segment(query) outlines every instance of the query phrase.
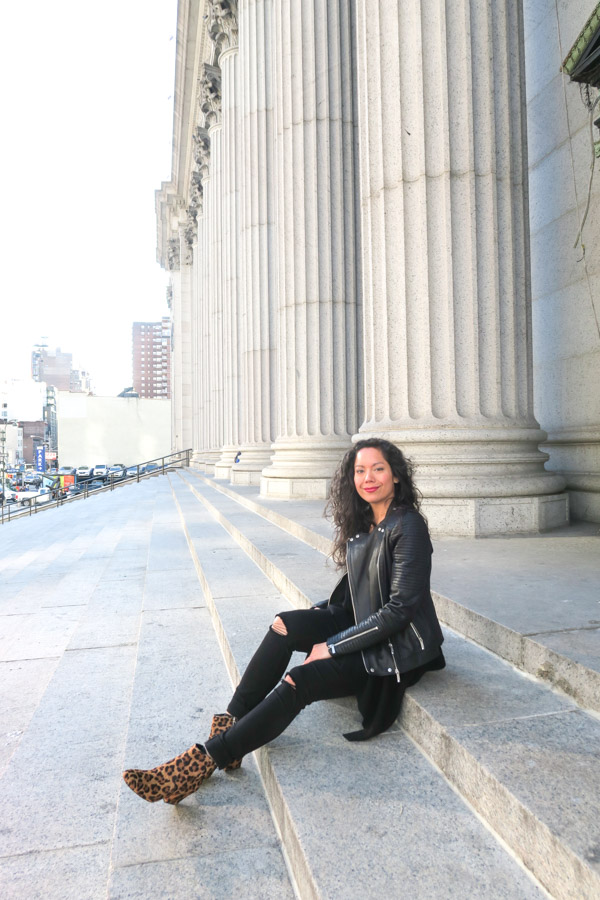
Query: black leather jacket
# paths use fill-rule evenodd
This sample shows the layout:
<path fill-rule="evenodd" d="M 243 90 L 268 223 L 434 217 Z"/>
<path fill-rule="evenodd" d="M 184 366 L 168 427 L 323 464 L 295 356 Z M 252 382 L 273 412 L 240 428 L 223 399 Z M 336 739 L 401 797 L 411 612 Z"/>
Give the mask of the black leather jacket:
<path fill-rule="evenodd" d="M 426 664 L 439 656 L 443 637 L 430 592 L 431 555 L 433 551 L 426 522 L 416 510 L 404 507 L 395 507 L 389 511 L 385 519 L 368 534 L 363 533 L 349 539 L 347 546 L 347 573 L 336 586 L 328 602 L 342 604 L 349 585 L 356 624 L 328 639 L 327 644 L 332 655 L 361 651 L 367 672 L 379 676 L 395 673 L 399 682 L 402 673 Z"/>

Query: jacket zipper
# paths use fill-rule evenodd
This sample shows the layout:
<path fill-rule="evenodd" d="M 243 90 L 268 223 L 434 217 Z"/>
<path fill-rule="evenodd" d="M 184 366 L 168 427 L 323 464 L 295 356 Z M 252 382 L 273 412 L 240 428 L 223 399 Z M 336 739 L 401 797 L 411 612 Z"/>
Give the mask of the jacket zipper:
<path fill-rule="evenodd" d="M 383 542 L 380 546 L 377 561 L 377 567 L 378 583 L 380 595 L 380 602 L 382 608 L 384 606 L 380 576 L 380 559 L 383 546 Z M 391 639 L 388 640 L 398 684 L 401 680 L 400 673 L 397 666 L 393 645 Z"/>
<path fill-rule="evenodd" d="M 411 622 L 411 627 L 417 638 L 423 651 L 425 648 L 424 642 L 415 625 Z"/>
<path fill-rule="evenodd" d="M 370 633 L 379 629 L 376 625 L 375 627 L 368 629 L 357 634 L 340 640 L 336 642 L 333 646 L 336 647 L 344 643 L 352 640 L 356 640 L 357 638 Z"/>
<path fill-rule="evenodd" d="M 393 661 L 397 680 L 398 683 L 400 683 L 401 679 L 400 673 L 397 666 L 393 645 L 390 638 L 388 641 Z"/>

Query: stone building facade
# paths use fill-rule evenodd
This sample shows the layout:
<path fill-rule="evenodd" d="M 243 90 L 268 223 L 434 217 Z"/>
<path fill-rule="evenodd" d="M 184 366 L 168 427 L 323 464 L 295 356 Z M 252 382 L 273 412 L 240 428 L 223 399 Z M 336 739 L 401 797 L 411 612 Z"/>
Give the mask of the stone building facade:
<path fill-rule="evenodd" d="M 569 339 L 544 327 L 554 299 L 547 267 L 575 266 L 568 242 L 543 232 L 547 208 L 534 232 L 533 320 L 529 209 L 542 207 L 556 172 L 534 175 L 544 147 L 535 153 L 530 181 L 526 134 L 548 117 L 526 90 L 525 69 L 537 88 L 558 71 L 565 42 L 574 40 L 590 12 L 582 0 L 569 4 L 569 15 L 551 2 L 397 0 L 179 0 L 172 178 L 157 192 L 158 258 L 172 278 L 174 449 L 193 447 L 195 465 L 218 478 L 258 485 L 266 498 L 325 497 L 332 472 L 350 442 L 370 435 L 392 439 L 412 458 L 432 532 L 456 534 L 487 534 L 534 531 L 560 526 L 569 519 L 569 492 L 593 496 L 574 505 L 580 514 L 592 518 L 599 490 L 599 331 L 588 332 L 586 370 L 597 391 L 562 402 L 580 383 L 566 363 L 556 377 L 553 361 L 565 355 L 597 302 L 599 248 L 589 241 L 577 295 Z M 556 206 L 566 233 L 585 203 L 563 171 L 565 198 Z M 546 145 L 576 159 L 576 132 L 563 134 L 552 116 Z M 562 116 L 573 114 L 580 95 L 561 73 L 555 99 Z M 560 40 L 533 53 L 537 29 L 551 21 Z M 573 282 L 566 279 L 559 302 L 566 307 Z M 597 226 L 599 194 L 591 192 Z"/>

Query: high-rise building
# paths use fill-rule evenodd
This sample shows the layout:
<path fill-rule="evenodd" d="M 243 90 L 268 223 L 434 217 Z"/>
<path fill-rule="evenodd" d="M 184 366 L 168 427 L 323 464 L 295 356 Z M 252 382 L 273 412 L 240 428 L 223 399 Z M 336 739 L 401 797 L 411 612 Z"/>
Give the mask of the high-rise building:
<path fill-rule="evenodd" d="M 133 322 L 133 388 L 141 398 L 156 398 L 171 399 L 171 322 L 169 317 L 163 317 L 161 322 Z"/>

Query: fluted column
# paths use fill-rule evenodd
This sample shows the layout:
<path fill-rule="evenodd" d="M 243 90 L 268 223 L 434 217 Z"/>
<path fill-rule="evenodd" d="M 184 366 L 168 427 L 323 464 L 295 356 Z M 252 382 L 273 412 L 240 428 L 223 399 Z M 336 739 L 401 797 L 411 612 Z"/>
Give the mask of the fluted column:
<path fill-rule="evenodd" d="M 179 337 L 181 324 L 180 253 L 179 237 L 169 240 L 167 265 L 170 276 L 170 283 L 169 288 L 172 325 L 171 356 L 171 450 L 176 451 L 182 448 L 180 437 L 182 425 L 182 417 L 181 370 Z"/>
<path fill-rule="evenodd" d="M 265 496 L 326 497 L 330 477 L 356 426 L 360 378 L 357 349 L 356 220 L 354 199 L 355 169 L 353 119 L 353 63 L 352 4 L 344 0 L 281 0 L 274 4 L 275 22 L 276 161 L 278 181 L 277 231 L 279 254 L 278 286 L 279 318 L 278 350 L 280 387 L 278 432 L 272 462 L 262 473 L 261 492 Z"/>
<path fill-rule="evenodd" d="M 216 45 L 218 65 L 221 71 L 222 125 L 222 274 L 222 328 L 223 410 L 222 452 L 215 464 L 215 478 L 228 478 L 240 447 L 240 337 L 239 333 L 240 323 L 239 306 L 240 300 L 239 255 L 240 153 L 238 25 L 237 0 L 212 0 L 214 19 L 210 32 Z"/>
<path fill-rule="evenodd" d="M 208 406 L 207 425 L 208 436 L 206 453 L 204 453 L 205 471 L 210 474 L 214 473 L 215 464 L 220 457 L 223 444 L 223 285 L 224 281 L 222 220 L 223 212 L 222 129 L 221 108 L 221 73 L 218 67 L 205 64 L 203 85 L 204 97 L 203 108 L 210 146 L 209 171 L 210 177 L 205 180 L 207 247 L 206 286 L 207 318 Z"/>
<path fill-rule="evenodd" d="M 231 482 L 239 484 L 259 484 L 262 469 L 267 465 L 272 454 L 271 444 L 275 438 L 277 372 L 276 365 L 277 321 L 277 248 L 275 236 L 275 204 L 273 77 L 273 0 L 242 0 L 240 7 L 240 111 L 242 142 L 241 254 L 243 275 L 242 283 L 241 330 L 242 392 L 241 459 L 231 470 Z"/>
<path fill-rule="evenodd" d="M 543 529 L 566 521 L 567 507 L 562 478 L 545 472 L 538 444 L 546 438 L 533 416 L 529 257 L 522 20 L 519 0 L 461 0 L 449 5 L 432 0 L 358 0 L 359 127 L 361 140 L 361 177 L 366 415 L 358 436 L 385 436 L 400 445 L 414 461 L 430 524 L 437 531 L 478 534 Z"/>
<path fill-rule="evenodd" d="M 190 462 L 194 463 L 198 461 L 198 449 L 200 445 L 200 425 L 201 419 L 200 410 L 201 400 L 199 372 L 200 361 L 199 322 L 199 295 L 198 291 L 199 269 L 198 236 L 196 233 L 192 247 L 193 262 L 192 267 L 191 328 L 191 367 L 192 371 L 191 392 L 192 426 L 192 447 L 194 451 Z"/>
<path fill-rule="evenodd" d="M 179 370 L 179 395 L 181 420 L 178 432 L 177 449 L 190 449 L 193 443 L 192 428 L 193 417 L 192 412 L 192 352 L 191 348 L 192 340 L 191 334 L 192 314 L 192 271 L 193 255 L 192 248 L 193 236 L 186 221 L 179 225 L 180 252 L 178 337 L 177 357 Z"/>
<path fill-rule="evenodd" d="M 208 166 L 209 152 L 209 144 L 206 129 L 197 126 L 193 137 L 194 167 L 191 175 L 190 194 L 190 214 L 195 218 L 195 240 L 193 246 L 192 336 L 192 364 L 193 370 L 192 393 L 193 421 L 193 444 L 194 452 L 190 463 L 194 466 L 204 470 L 204 458 L 203 453 L 206 446 L 206 394 L 207 388 L 204 369 L 203 320 L 205 294 L 203 281 L 206 258 L 204 242 L 204 190 L 202 180 Z"/>

